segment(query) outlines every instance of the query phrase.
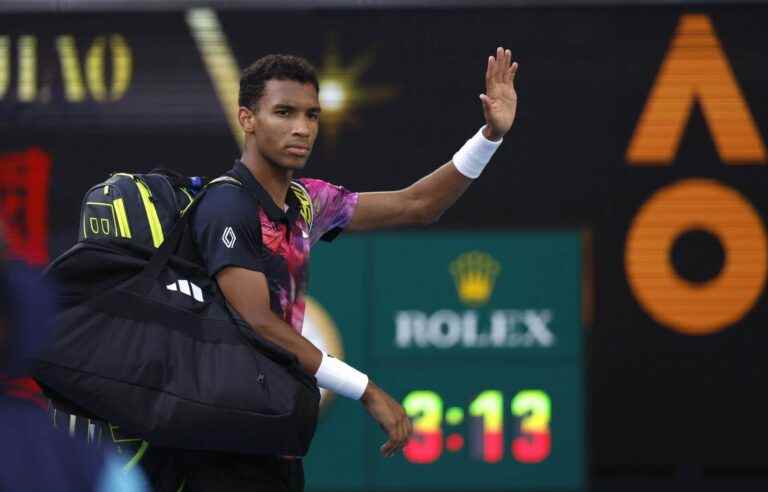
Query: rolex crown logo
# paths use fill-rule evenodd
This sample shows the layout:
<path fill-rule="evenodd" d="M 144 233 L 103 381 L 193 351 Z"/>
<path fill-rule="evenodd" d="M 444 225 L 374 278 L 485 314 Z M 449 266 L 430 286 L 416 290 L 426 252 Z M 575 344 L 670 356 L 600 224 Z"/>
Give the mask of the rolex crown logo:
<path fill-rule="evenodd" d="M 493 291 L 495 280 L 501 269 L 500 265 L 490 254 L 479 251 L 471 251 L 461 255 L 450 263 L 450 271 L 454 279 L 458 295 L 461 301 L 468 305 L 477 306 L 487 303 Z"/>

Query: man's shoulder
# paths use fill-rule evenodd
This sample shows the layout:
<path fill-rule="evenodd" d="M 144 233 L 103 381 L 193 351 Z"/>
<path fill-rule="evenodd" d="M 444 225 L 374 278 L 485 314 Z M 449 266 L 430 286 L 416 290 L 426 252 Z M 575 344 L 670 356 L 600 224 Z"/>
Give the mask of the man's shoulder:
<path fill-rule="evenodd" d="M 318 198 L 325 195 L 342 189 L 342 187 L 327 181 L 321 179 L 311 178 L 300 178 L 293 181 L 299 183 L 307 192 L 312 198 Z"/>
<path fill-rule="evenodd" d="M 207 189 L 204 196 L 200 200 L 192 217 L 196 221 L 202 220 L 207 221 L 214 218 L 225 216 L 230 218 L 239 216 L 254 217 L 254 212 L 258 207 L 258 203 L 248 190 L 238 184 L 223 182 L 214 185 Z"/>
<path fill-rule="evenodd" d="M 237 205 L 248 205 L 255 207 L 257 203 L 251 193 L 241 185 L 231 182 L 223 182 L 210 185 L 197 208 L 205 207 L 209 208 L 218 206 Z"/>

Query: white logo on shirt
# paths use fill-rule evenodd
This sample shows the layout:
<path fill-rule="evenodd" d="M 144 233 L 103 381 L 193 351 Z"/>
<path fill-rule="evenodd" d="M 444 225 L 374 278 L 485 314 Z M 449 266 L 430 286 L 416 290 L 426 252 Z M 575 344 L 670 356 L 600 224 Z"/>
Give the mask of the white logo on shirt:
<path fill-rule="evenodd" d="M 222 236 L 222 240 L 226 247 L 230 249 L 234 247 L 236 240 L 237 239 L 232 227 L 226 227 Z"/>
<path fill-rule="evenodd" d="M 181 293 L 194 298 L 197 302 L 204 302 L 204 300 L 201 288 L 195 284 L 185 279 L 181 279 L 176 282 L 171 283 L 166 286 L 167 290 Z"/>

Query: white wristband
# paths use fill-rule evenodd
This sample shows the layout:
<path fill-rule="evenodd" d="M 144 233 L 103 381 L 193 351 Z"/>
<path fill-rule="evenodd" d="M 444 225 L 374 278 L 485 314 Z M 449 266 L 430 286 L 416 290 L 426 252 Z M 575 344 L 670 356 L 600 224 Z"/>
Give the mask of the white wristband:
<path fill-rule="evenodd" d="M 486 139 L 482 132 L 485 127 L 484 125 L 480 130 L 463 145 L 454 155 L 452 161 L 459 172 L 470 179 L 476 179 L 481 173 L 491 158 L 502 142 L 503 138 L 498 141 L 493 141 Z"/>
<path fill-rule="evenodd" d="M 335 358 L 323 352 L 323 358 L 315 376 L 320 387 L 330 390 L 342 396 L 353 399 L 360 399 L 364 392 L 368 384 L 369 379 L 367 375 L 355 369 L 342 361 Z"/>

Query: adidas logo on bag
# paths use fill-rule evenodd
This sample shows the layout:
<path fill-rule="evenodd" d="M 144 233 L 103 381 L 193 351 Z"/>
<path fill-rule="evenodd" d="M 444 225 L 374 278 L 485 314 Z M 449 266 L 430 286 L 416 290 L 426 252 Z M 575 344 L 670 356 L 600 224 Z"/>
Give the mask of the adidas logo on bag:
<path fill-rule="evenodd" d="M 204 302 L 204 300 L 201 288 L 195 284 L 185 279 L 181 279 L 176 282 L 167 285 L 166 288 L 171 291 L 178 292 L 194 298 L 195 300 L 200 302 Z"/>

